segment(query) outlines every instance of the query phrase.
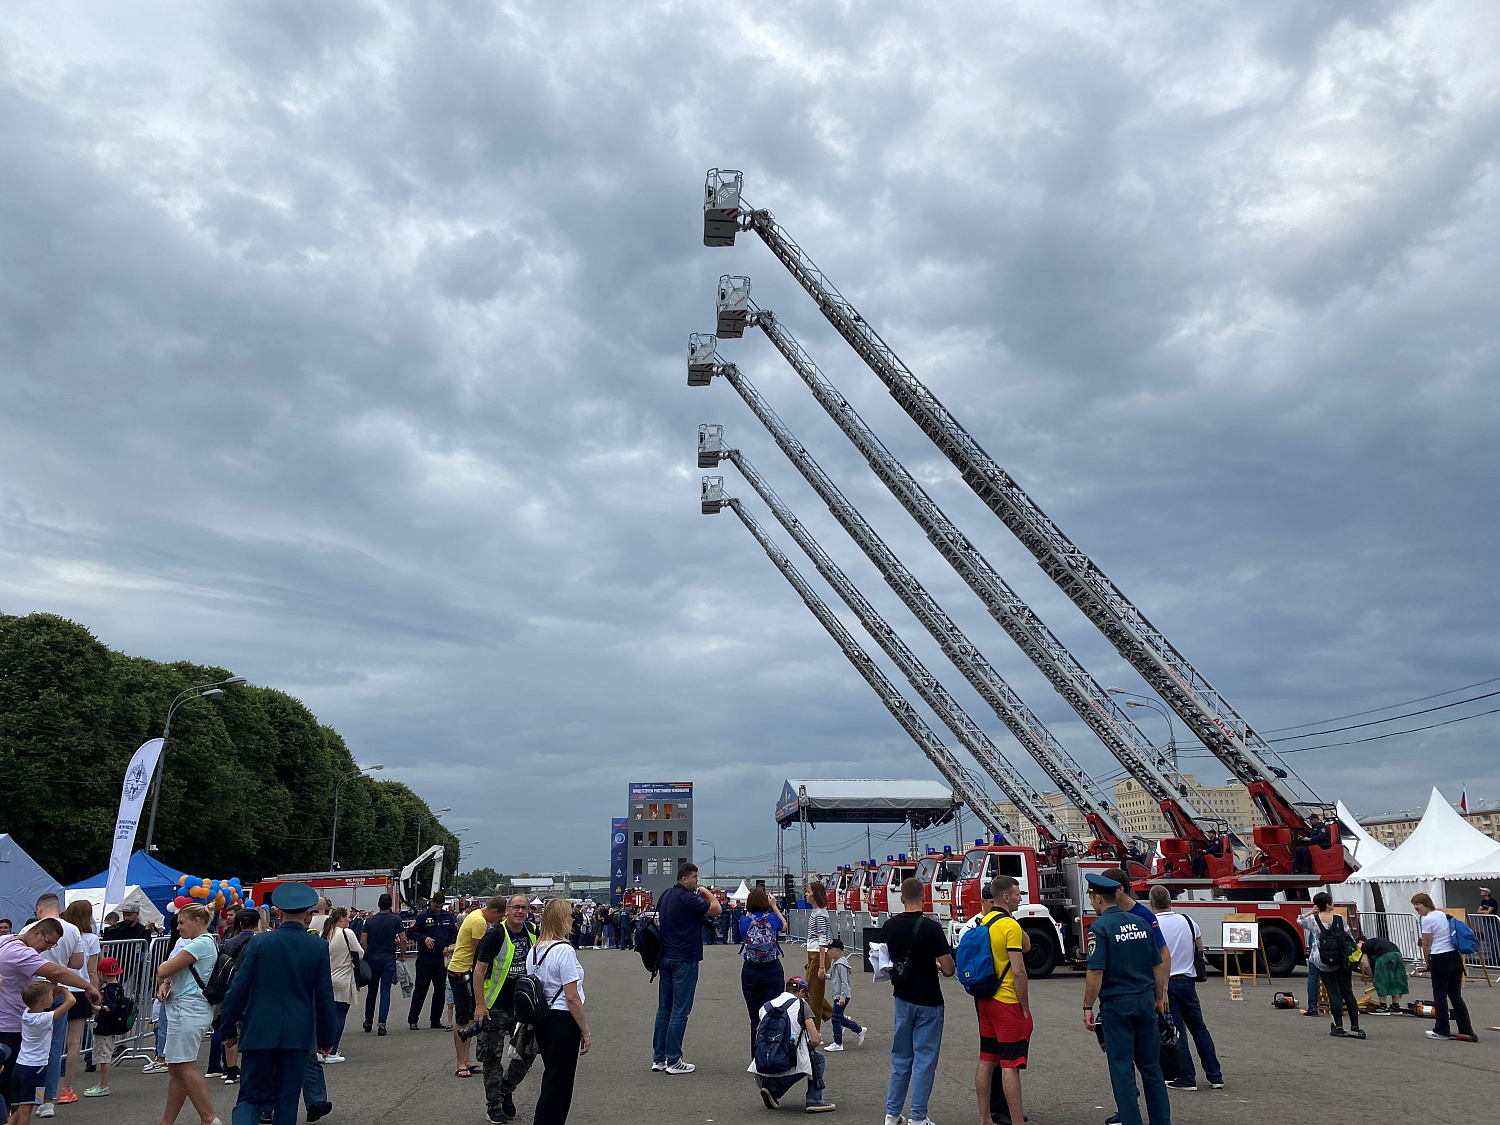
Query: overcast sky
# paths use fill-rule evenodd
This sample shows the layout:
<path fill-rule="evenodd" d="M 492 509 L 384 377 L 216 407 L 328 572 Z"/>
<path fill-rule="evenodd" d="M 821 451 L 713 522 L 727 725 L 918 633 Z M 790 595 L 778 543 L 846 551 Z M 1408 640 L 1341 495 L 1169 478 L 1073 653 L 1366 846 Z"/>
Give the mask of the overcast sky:
<path fill-rule="evenodd" d="M 784 777 L 929 777 L 934 774 L 732 515 L 698 515 L 695 426 L 717 421 L 1027 774 L 1046 782 L 893 598 L 727 385 L 685 386 L 686 334 L 712 330 L 715 279 L 742 272 L 886 441 L 1101 681 L 1146 690 L 897 407 L 753 235 L 729 250 L 702 247 L 700 191 L 710 165 L 744 169 L 746 200 L 775 216 L 979 440 L 1256 727 L 1267 730 L 1382 706 L 1500 676 L 1495 586 L 1500 260 L 1500 8 L 1488 3 L 1295 3 L 1255 4 L 342 4 L 3 4 L 0 140 L 0 611 L 63 613 L 129 654 L 215 663 L 295 695 L 479 842 L 471 861 L 507 870 L 606 869 L 608 824 L 632 779 L 696 781 L 698 829 L 731 868 L 762 871 L 774 843 L 772 808 Z M 758 333 L 721 345 L 1087 769 L 1110 778 L 1115 763 L 984 612 Z M 1499 716 L 1292 758 L 1320 794 L 1366 812 L 1421 803 L 1430 785 L 1500 798 Z M 817 864 L 858 858 L 849 830 L 820 829 Z M 1412 726 L 1489 709 L 1494 698 L 1423 717 Z M 1185 758 L 1203 780 L 1224 781 L 1217 762 Z"/>

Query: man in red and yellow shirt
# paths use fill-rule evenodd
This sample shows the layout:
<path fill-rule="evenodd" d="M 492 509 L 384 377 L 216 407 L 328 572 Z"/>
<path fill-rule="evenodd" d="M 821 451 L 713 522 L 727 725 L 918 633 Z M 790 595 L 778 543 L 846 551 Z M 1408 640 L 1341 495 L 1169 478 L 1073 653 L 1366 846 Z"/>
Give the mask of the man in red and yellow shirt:
<path fill-rule="evenodd" d="M 1011 1123 L 1024 1122 L 1019 1071 L 1026 1067 L 1032 1026 L 1024 954 L 1029 946 L 1029 939 L 1012 914 L 1021 904 L 1020 884 L 1013 877 L 1002 875 L 992 881 L 990 890 L 996 909 L 985 914 L 978 923 L 989 930 L 993 960 L 1002 981 L 992 997 L 976 999 L 980 1036 L 980 1054 L 975 1076 L 981 1125 L 991 1125 L 1004 1108 Z M 994 1097 L 993 1082 L 995 1069 L 1000 1067 L 1003 1099 Z"/>

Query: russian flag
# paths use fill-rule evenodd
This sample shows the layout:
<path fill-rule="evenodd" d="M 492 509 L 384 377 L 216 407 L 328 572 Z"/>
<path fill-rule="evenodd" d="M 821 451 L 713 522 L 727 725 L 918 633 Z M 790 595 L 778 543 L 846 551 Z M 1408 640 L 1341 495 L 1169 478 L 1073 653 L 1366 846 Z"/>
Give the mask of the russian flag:
<path fill-rule="evenodd" d="M 1460 811 L 1464 816 L 1468 815 L 1469 811 L 1467 796 L 1467 790 L 1465 785 L 1462 791 L 1459 806 Z"/>

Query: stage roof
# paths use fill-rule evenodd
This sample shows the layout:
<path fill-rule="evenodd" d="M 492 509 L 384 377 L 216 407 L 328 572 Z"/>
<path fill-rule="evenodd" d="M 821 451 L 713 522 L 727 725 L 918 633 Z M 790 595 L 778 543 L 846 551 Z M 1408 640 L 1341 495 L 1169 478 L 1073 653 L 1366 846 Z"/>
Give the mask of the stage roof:
<path fill-rule="evenodd" d="M 775 811 L 778 825 L 784 828 L 800 821 L 804 799 L 809 823 L 914 823 L 918 829 L 949 821 L 961 805 L 942 783 L 929 780 L 891 779 L 787 779 Z"/>

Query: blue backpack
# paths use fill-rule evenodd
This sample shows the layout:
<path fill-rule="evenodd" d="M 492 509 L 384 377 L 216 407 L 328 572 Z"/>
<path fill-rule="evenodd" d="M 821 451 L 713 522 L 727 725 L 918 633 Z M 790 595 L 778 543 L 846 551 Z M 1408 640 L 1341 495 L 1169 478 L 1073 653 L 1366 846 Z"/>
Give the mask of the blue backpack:
<path fill-rule="evenodd" d="M 993 918 L 965 932 L 961 937 L 955 952 L 956 976 L 969 994 L 978 998 L 991 998 L 997 993 L 1010 969 L 1009 958 L 1001 972 L 997 973 L 990 937 L 991 927 L 1002 918 L 1010 916 L 1000 911 Z"/>
<path fill-rule="evenodd" d="M 1448 914 L 1450 926 L 1450 935 L 1456 950 L 1465 956 L 1475 953 L 1477 948 L 1475 934 L 1467 923 Z"/>

